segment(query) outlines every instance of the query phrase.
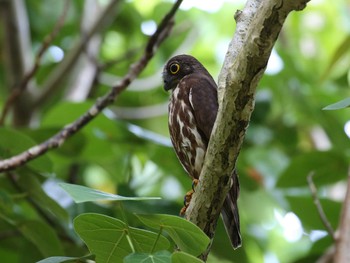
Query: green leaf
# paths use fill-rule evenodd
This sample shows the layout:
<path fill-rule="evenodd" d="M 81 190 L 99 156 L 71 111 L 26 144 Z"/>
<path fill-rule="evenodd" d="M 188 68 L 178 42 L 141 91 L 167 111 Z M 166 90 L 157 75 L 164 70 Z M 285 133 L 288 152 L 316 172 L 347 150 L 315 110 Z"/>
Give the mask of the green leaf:
<path fill-rule="evenodd" d="M 92 255 L 86 255 L 88 256 L 80 257 L 70 257 L 58 256 L 50 257 L 39 261 L 36 263 L 60 263 L 77 262 L 84 262 L 85 259 L 92 259 L 95 257 Z"/>
<path fill-rule="evenodd" d="M 169 241 L 162 235 L 159 236 L 155 233 L 141 229 L 130 227 L 120 220 L 100 214 L 87 213 L 89 214 L 82 214 L 75 218 L 74 225 L 75 230 L 84 241 L 88 247 L 91 253 L 96 254 L 96 262 L 114 262 L 112 263 L 123 262 L 124 257 L 134 252 L 145 253 L 149 253 L 153 248 L 155 242 L 157 241 L 154 251 L 163 250 L 168 249 L 170 245 Z"/>
<path fill-rule="evenodd" d="M 307 187 L 307 177 L 310 172 L 314 171 L 315 175 L 313 178 L 315 183 L 318 185 L 324 185 L 333 183 L 346 178 L 348 163 L 345 157 L 337 152 L 333 151 L 321 152 L 316 151 L 308 153 L 300 154 L 294 158 L 286 169 L 282 174 L 276 184 L 277 187 L 286 188 L 298 187 L 302 186 Z"/>
<path fill-rule="evenodd" d="M 171 258 L 171 254 L 170 252 L 165 250 L 166 251 L 159 251 L 153 254 L 141 253 L 133 253 L 125 257 L 123 262 L 126 263 L 141 263 L 139 262 L 146 263 L 170 263 L 172 262 Z"/>
<path fill-rule="evenodd" d="M 39 181 L 35 175 L 26 173 L 21 173 L 18 182 L 22 189 L 25 189 L 27 194 L 34 200 L 36 204 L 49 213 L 60 220 L 65 221 L 63 222 L 68 222 L 69 218 L 67 211 L 63 208 L 54 200 L 47 195 L 43 190 L 41 185 Z"/>
<path fill-rule="evenodd" d="M 60 183 L 59 185 L 68 193 L 70 194 L 76 203 L 107 200 L 122 201 L 134 201 L 147 200 L 162 199 L 159 197 L 125 197 L 108 193 L 83 186 L 65 183 Z"/>
<path fill-rule="evenodd" d="M 350 106 L 350 98 L 346 98 L 346 99 L 340 101 L 333 104 L 327 106 L 322 109 L 324 110 L 336 110 L 346 108 Z"/>
<path fill-rule="evenodd" d="M 177 216 L 167 215 L 161 215 L 137 215 L 138 218 L 146 225 L 152 228 L 158 229 L 162 229 L 167 232 L 174 241 L 182 251 L 189 253 L 195 256 L 197 256 L 203 252 L 207 247 L 210 241 L 209 237 L 198 227 L 192 223 L 182 218 Z"/>
<path fill-rule="evenodd" d="M 205 262 L 191 255 L 184 252 L 175 252 L 172 254 L 171 261 L 173 263 L 189 263 L 187 262 L 196 263 L 201 263 Z"/>
<path fill-rule="evenodd" d="M 20 153 L 32 147 L 37 144 L 37 143 L 28 136 L 16 130 L 9 128 L 0 128 L 0 159 L 4 159 Z M 52 170 L 52 163 L 50 159 L 45 155 L 43 155 L 25 164 L 32 169 L 40 173 L 50 173 Z"/>
<path fill-rule="evenodd" d="M 30 241 L 35 245 L 44 257 L 48 257 L 50 256 L 64 254 L 62 246 L 55 232 L 51 227 L 44 223 L 39 221 L 29 220 L 31 221 L 26 221 L 17 224 L 17 229 Z"/>

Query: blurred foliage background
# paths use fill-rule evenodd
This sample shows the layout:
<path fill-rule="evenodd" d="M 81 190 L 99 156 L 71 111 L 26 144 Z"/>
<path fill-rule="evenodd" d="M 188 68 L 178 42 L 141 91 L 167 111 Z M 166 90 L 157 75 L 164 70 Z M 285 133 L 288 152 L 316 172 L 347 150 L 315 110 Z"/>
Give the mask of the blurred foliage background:
<path fill-rule="evenodd" d="M 312 0 L 303 12 L 294 12 L 288 17 L 272 55 L 265 75 L 259 85 L 256 97 L 256 106 L 237 165 L 241 183 L 240 208 L 243 247 L 235 251 L 231 248 L 223 226 L 220 221 L 208 262 L 250 262 L 255 263 L 314 262 L 323 255 L 333 242 L 327 233 L 313 202 L 306 178 L 313 171 L 319 199 L 334 230 L 338 227 L 342 201 L 344 197 L 350 155 L 349 146 L 350 126 L 348 110 L 324 111 L 323 107 L 349 97 L 350 65 L 350 3 L 345 0 L 332 1 Z M 162 88 L 161 74 L 164 63 L 174 54 L 187 53 L 199 58 L 216 80 L 230 40 L 235 30 L 234 12 L 244 6 L 245 1 L 185 1 L 177 14 L 174 30 L 137 81 L 118 97 L 115 103 L 58 149 L 54 150 L 14 171 L 0 174 L 0 255 L 3 262 L 33 262 L 52 255 L 82 256 L 88 252 L 71 228 L 71 219 L 85 212 L 97 212 L 121 218 L 121 209 L 119 205 L 104 203 L 75 204 L 57 184 L 62 181 L 84 185 L 97 189 L 126 196 L 161 196 L 162 201 L 124 202 L 123 209 L 131 226 L 139 224 L 133 213 L 165 213 L 177 215 L 182 205 L 183 196 L 191 187 L 191 183 L 172 150 L 167 128 L 167 105 L 169 95 Z M 63 26 L 41 60 L 39 69 L 28 85 L 26 92 L 16 101 L 0 127 L 0 158 L 4 159 L 48 138 L 67 124 L 77 118 L 126 73 L 129 67 L 141 54 L 145 43 L 171 5 L 170 1 L 150 0 L 110 1 L 78 0 L 70 1 Z M 64 1 L 6 0 L 0 2 L 0 87 L 0 110 L 4 106 L 11 93 L 34 63 L 35 56 L 46 35 L 51 32 L 64 9 Z M 52 245 L 45 246 L 46 241 L 34 235 L 39 232 L 50 232 Z M 17 24 L 20 30 L 14 30 L 13 24 Z"/>

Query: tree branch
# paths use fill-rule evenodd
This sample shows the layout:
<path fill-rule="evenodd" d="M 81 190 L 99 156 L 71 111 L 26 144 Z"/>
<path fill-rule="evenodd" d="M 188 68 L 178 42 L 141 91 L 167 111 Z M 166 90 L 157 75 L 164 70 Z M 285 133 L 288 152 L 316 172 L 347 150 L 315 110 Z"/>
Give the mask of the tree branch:
<path fill-rule="evenodd" d="M 218 87 L 219 111 L 212 133 L 200 179 L 190 205 L 187 210 L 186 217 L 201 228 L 211 239 L 214 235 L 217 221 L 225 198 L 230 187 L 230 178 L 238 156 L 254 106 L 254 99 L 256 87 L 265 69 L 271 52 L 287 15 L 294 10 L 302 10 L 309 0 L 295 0 L 291 1 L 283 0 L 248 0 L 243 10 L 236 12 L 235 19 L 237 23 L 236 31 L 228 49 L 222 70 L 219 76 Z M 210 244 L 208 250 L 201 256 L 205 261 L 210 249 Z"/>
<path fill-rule="evenodd" d="M 350 244 L 350 168 L 348 174 L 347 186 L 347 190 L 344 202 L 343 203 L 342 212 L 340 222 L 339 235 L 337 236 L 336 249 L 335 253 L 334 262 L 337 263 L 350 262 L 350 248 L 349 250 Z"/>
<path fill-rule="evenodd" d="M 75 121 L 65 127 L 55 135 L 42 143 L 35 146 L 11 158 L 0 161 L 0 172 L 7 171 L 16 168 L 41 155 L 51 149 L 56 148 L 63 144 L 66 140 L 77 132 L 93 119 L 105 108 L 112 103 L 121 92 L 126 89 L 131 82 L 137 77 L 146 66 L 163 40 L 167 37 L 173 25 L 173 18 L 182 1 L 183 0 L 177 0 L 169 12 L 165 16 L 159 25 L 155 33 L 149 38 L 143 54 L 137 63 L 131 65 L 129 70 L 125 77 L 116 85 L 103 97 L 97 100 L 95 104 L 86 112 Z"/>

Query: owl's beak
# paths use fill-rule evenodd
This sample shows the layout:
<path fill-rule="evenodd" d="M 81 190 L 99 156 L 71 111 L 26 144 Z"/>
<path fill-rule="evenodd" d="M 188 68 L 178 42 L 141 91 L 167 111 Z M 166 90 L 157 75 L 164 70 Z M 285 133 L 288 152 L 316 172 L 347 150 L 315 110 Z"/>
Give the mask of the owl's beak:
<path fill-rule="evenodd" d="M 163 74 L 164 90 L 166 91 L 170 91 L 168 90 L 172 89 L 173 85 L 172 82 L 173 82 L 170 77 L 166 74 Z"/>
<path fill-rule="evenodd" d="M 171 86 L 169 82 L 165 80 L 164 81 L 164 89 L 165 91 L 169 91 L 171 88 Z"/>

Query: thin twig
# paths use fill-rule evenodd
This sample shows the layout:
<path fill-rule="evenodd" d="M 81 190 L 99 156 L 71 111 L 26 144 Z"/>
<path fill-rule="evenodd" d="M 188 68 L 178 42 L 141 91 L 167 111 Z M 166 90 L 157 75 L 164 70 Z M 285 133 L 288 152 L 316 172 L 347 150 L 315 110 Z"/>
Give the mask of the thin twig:
<path fill-rule="evenodd" d="M 44 39 L 36 55 L 34 64 L 30 70 L 25 75 L 21 81 L 18 86 L 13 88 L 12 92 L 6 101 L 0 117 L 0 125 L 3 125 L 7 114 L 11 107 L 22 94 L 23 94 L 27 87 L 29 82 L 34 76 L 39 68 L 42 57 L 45 52 L 58 34 L 64 23 L 64 21 L 68 12 L 70 0 L 66 0 L 64 4 L 63 10 L 55 25 L 53 29 Z"/>
<path fill-rule="evenodd" d="M 308 176 L 307 177 L 308 184 L 313 198 L 314 203 L 316 207 L 321 220 L 325 227 L 328 233 L 334 241 L 336 240 L 334 231 L 330 223 L 329 222 L 325 213 L 319 199 L 317 195 L 317 189 L 313 181 L 314 172 L 310 172 Z"/>
<path fill-rule="evenodd" d="M 121 81 L 112 88 L 110 92 L 103 97 L 97 100 L 95 104 L 91 108 L 72 123 L 67 125 L 59 132 L 52 137 L 40 144 L 36 145 L 21 153 L 8 159 L 0 161 L 0 172 L 8 171 L 23 165 L 29 161 L 42 155 L 49 150 L 60 146 L 70 137 L 76 133 L 99 114 L 102 110 L 112 103 L 121 92 L 126 89 L 131 82 L 137 77 L 146 66 L 163 40 L 167 37 L 174 23 L 173 18 L 182 1 L 183 0 L 177 0 L 171 9 L 165 16 L 159 25 L 155 33 L 149 38 L 143 54 L 139 61 L 129 67 L 129 71 Z"/>

